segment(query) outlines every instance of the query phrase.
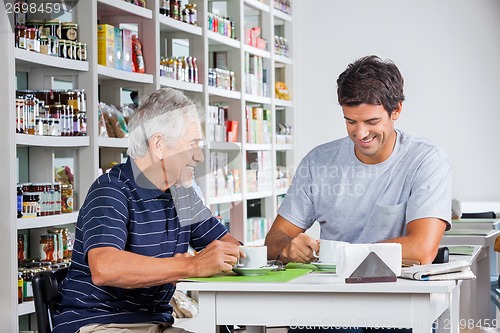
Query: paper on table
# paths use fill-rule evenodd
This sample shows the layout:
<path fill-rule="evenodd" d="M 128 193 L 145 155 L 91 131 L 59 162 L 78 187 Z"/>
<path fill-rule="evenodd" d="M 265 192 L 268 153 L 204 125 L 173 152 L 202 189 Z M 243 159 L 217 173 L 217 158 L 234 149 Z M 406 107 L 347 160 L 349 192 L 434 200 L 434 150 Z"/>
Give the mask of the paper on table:
<path fill-rule="evenodd" d="M 475 279 L 475 275 L 470 269 L 470 265 L 468 261 L 464 260 L 460 260 L 456 261 L 451 261 L 447 263 L 439 264 L 418 265 L 402 269 L 401 274 L 401 278 L 420 280 L 426 281 L 431 280 L 451 280 L 462 279 L 464 280 Z"/>

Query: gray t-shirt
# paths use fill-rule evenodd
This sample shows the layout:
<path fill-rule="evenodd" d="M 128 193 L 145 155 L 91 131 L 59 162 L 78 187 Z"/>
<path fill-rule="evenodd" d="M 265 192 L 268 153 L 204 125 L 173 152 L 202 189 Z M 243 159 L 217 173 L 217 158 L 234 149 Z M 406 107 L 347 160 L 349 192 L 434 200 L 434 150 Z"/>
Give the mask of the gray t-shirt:
<path fill-rule="evenodd" d="M 448 223 L 447 230 L 451 225 L 451 199 L 452 169 L 448 154 L 442 149 L 423 139 L 410 136 L 396 129 L 397 138 L 395 147 L 390 157 L 382 163 L 371 165 L 362 163 L 355 155 L 353 142 L 347 137 L 318 146 L 308 153 L 301 162 L 283 202 L 278 211 L 280 215 L 300 228 L 307 229 L 316 221 L 321 225 L 321 239 L 339 240 L 354 243 L 372 243 L 404 235 L 406 231 L 406 224 L 416 219 L 430 217 L 442 219 Z"/>

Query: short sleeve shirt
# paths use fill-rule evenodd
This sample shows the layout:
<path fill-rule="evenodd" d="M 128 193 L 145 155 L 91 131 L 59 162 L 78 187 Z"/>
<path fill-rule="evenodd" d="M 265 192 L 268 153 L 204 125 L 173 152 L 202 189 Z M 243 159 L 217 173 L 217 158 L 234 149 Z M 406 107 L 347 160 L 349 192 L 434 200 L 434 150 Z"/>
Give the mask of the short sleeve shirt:
<path fill-rule="evenodd" d="M 99 177 L 90 188 L 78 216 L 72 260 L 67 277 L 63 282 L 59 297 L 54 322 L 54 333 L 62 333 L 77 332 L 80 327 L 93 323 L 173 322 L 172 308 L 169 302 L 175 290 L 173 285 L 169 284 L 137 289 L 127 289 L 97 286 L 92 283 L 91 274 L 87 261 L 88 250 L 100 247 L 111 247 L 150 257 L 159 258 L 173 257 L 176 253 L 186 253 L 190 244 L 196 251 L 204 248 L 211 242 L 224 236 L 228 231 L 213 215 L 198 223 L 181 225 L 169 190 L 165 191 L 137 186 L 133 174 L 133 162 L 130 158 L 126 163 L 115 166 L 110 172 Z"/>
<path fill-rule="evenodd" d="M 404 235 L 409 222 L 422 218 L 437 218 L 445 221 L 450 229 L 451 209 L 451 201 L 452 169 L 448 155 L 444 150 L 424 139 L 411 136 L 396 129 L 397 137 L 395 147 L 390 157 L 381 163 L 371 165 L 365 164 L 358 160 L 354 152 L 354 143 L 347 137 L 318 146 L 308 153 L 301 162 L 278 213 L 286 219 L 300 228 L 307 229 L 316 221 L 320 223 L 321 231 L 320 238 L 359 243 L 372 243 Z"/>

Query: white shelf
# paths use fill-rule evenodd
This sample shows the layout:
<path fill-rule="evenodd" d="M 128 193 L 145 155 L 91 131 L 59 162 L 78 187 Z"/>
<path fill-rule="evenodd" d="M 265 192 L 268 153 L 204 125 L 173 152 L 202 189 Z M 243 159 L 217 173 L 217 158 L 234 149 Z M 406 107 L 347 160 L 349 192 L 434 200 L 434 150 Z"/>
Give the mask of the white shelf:
<path fill-rule="evenodd" d="M 159 15 L 160 29 L 161 32 L 184 32 L 193 35 L 198 36 L 202 36 L 202 28 L 197 26 L 192 25 L 178 20 L 173 19 L 164 15 Z"/>
<path fill-rule="evenodd" d="M 292 21 L 292 16 L 289 14 L 283 12 L 275 8 L 273 8 L 273 13 L 275 18 L 291 23 Z"/>
<path fill-rule="evenodd" d="M 229 99 L 234 99 L 238 100 L 241 99 L 241 92 L 239 91 L 230 90 L 221 88 L 213 87 L 209 86 L 208 89 L 208 93 L 211 95 L 222 97 Z"/>
<path fill-rule="evenodd" d="M 246 195 L 246 199 L 249 200 L 263 198 L 267 197 L 271 197 L 273 194 L 273 192 L 271 191 L 259 191 L 257 192 L 248 192 Z"/>
<path fill-rule="evenodd" d="M 287 187 L 283 188 L 276 188 L 275 191 L 276 195 L 282 195 L 286 194 L 289 188 L 290 187 Z"/>
<path fill-rule="evenodd" d="M 276 144 L 275 147 L 276 150 L 279 151 L 293 150 L 294 149 L 293 144 Z"/>
<path fill-rule="evenodd" d="M 14 48 L 14 53 L 16 60 L 16 65 L 20 65 L 32 67 L 51 67 L 68 70 L 75 71 L 83 71 L 81 72 L 89 71 L 89 64 L 87 61 L 71 60 L 43 54 L 30 51 L 18 48 Z"/>
<path fill-rule="evenodd" d="M 17 219 L 17 230 L 50 227 L 54 226 L 63 225 L 76 222 L 78 217 L 78 211 L 70 213 L 53 215 L 33 218 L 23 218 Z"/>
<path fill-rule="evenodd" d="M 293 107 L 293 102 L 289 100 L 277 99 L 275 99 L 275 105 L 279 107 Z"/>
<path fill-rule="evenodd" d="M 90 138 L 87 136 L 43 136 L 23 134 L 16 134 L 15 138 L 16 140 L 16 144 L 22 146 L 54 147 L 84 147 L 90 145 Z"/>
<path fill-rule="evenodd" d="M 18 314 L 19 316 L 29 314 L 36 312 L 35 311 L 34 301 L 25 301 L 22 303 L 17 305 L 18 310 Z"/>
<path fill-rule="evenodd" d="M 151 9 L 141 7 L 121 0 L 97 0 L 98 7 L 98 11 L 99 15 L 106 16 L 135 16 L 147 19 L 152 19 L 153 15 Z"/>
<path fill-rule="evenodd" d="M 245 44 L 244 47 L 244 51 L 254 55 L 256 56 L 260 56 L 260 57 L 269 59 L 271 57 L 271 53 L 268 51 L 261 49 Z"/>
<path fill-rule="evenodd" d="M 138 83 L 151 84 L 153 83 L 153 75 L 144 73 L 140 73 L 130 72 L 108 67 L 101 65 L 97 65 L 97 72 L 99 76 L 99 80 L 110 80 L 114 79 Z"/>
<path fill-rule="evenodd" d="M 211 205 L 229 203 L 242 201 L 242 194 L 240 193 L 236 193 L 231 195 L 220 196 L 214 197 L 207 199 L 207 205 Z"/>
<path fill-rule="evenodd" d="M 241 43 L 239 40 L 233 39 L 212 31 L 207 31 L 207 36 L 209 40 L 209 44 L 212 45 L 220 45 L 220 44 L 228 46 L 236 49 L 240 49 L 241 47 Z"/>
<path fill-rule="evenodd" d="M 102 137 L 98 137 L 98 143 L 99 147 L 104 148 L 128 148 L 128 138 L 116 138 Z"/>
<path fill-rule="evenodd" d="M 193 83 L 177 80 L 172 79 L 164 77 L 160 77 L 159 79 L 160 83 L 160 86 L 165 87 L 170 87 L 175 88 L 181 90 L 195 92 L 202 92 L 203 90 L 203 85 L 198 83 Z"/>
<path fill-rule="evenodd" d="M 282 63 L 280 64 L 292 65 L 293 63 L 292 59 L 291 58 L 276 54 L 274 54 L 274 58 L 275 62 Z"/>
<path fill-rule="evenodd" d="M 241 143 L 239 142 L 210 142 L 208 144 L 208 148 L 211 150 L 234 151 L 240 151 L 241 149 Z"/>
<path fill-rule="evenodd" d="M 272 145 L 270 144 L 255 144 L 247 143 L 245 146 L 246 150 L 249 151 L 263 151 L 272 150 Z"/>
<path fill-rule="evenodd" d="M 270 11 L 270 6 L 260 1 L 254 0 L 245 0 L 244 2 L 246 6 L 247 5 L 263 12 L 269 13 Z"/>
<path fill-rule="evenodd" d="M 271 103 L 271 99 L 270 97 L 260 96 L 255 95 L 245 94 L 245 100 L 248 104 L 248 102 L 260 104 L 266 104 L 270 105 Z"/>

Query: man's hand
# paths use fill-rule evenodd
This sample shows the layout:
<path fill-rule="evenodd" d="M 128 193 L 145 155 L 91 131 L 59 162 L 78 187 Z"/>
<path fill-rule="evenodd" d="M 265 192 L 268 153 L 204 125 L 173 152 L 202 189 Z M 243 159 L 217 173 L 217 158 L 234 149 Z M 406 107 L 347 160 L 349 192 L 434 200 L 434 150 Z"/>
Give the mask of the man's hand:
<path fill-rule="evenodd" d="M 316 256 L 319 251 L 319 241 L 304 233 L 299 233 L 283 250 L 283 254 L 287 259 L 287 261 L 292 262 L 308 263 L 317 260 Z"/>
<path fill-rule="evenodd" d="M 203 250 L 191 258 L 195 261 L 196 277 L 207 277 L 222 273 L 231 271 L 238 261 L 240 257 L 245 255 L 236 244 L 217 240 L 211 243 Z"/>

